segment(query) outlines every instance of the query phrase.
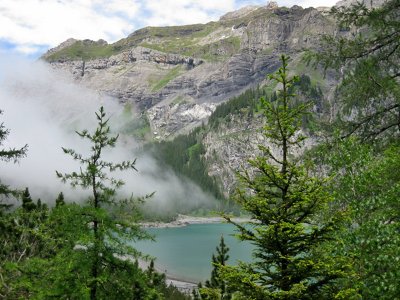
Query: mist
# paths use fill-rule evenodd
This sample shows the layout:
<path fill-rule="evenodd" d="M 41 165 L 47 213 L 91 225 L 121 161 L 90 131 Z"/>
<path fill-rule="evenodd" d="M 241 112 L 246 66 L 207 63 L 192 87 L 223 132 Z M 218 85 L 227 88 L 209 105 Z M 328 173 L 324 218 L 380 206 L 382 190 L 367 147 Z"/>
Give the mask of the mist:
<path fill-rule="evenodd" d="M 80 188 L 72 189 L 68 184 L 64 184 L 56 177 L 55 170 L 65 173 L 79 170 L 80 165 L 62 151 L 61 147 L 71 148 L 82 154 L 89 154 L 90 145 L 74 132 L 88 129 L 91 133 L 96 127 L 97 121 L 95 115 L 100 106 L 104 106 L 107 115 L 110 119 L 110 126 L 116 133 L 121 126 L 120 117 L 124 107 L 117 100 L 90 90 L 75 83 L 65 74 L 50 68 L 46 63 L 39 61 L 34 62 L 15 57 L 4 57 L 0 58 L 0 109 L 4 112 L 0 116 L 0 120 L 10 132 L 3 147 L 18 148 L 28 144 L 27 156 L 16 163 L 0 161 L 0 178 L 2 182 L 18 189 L 28 187 L 33 199 L 40 199 L 52 206 L 59 192 L 64 192 L 67 201 L 79 202 L 88 197 L 89 192 Z M 114 176 L 125 181 L 125 185 L 120 189 L 120 197 L 139 196 L 155 192 L 154 196 L 147 201 L 146 207 L 157 210 L 157 213 L 170 212 L 177 207 L 182 211 L 215 204 L 214 199 L 188 180 L 182 180 L 166 167 L 160 165 L 150 155 L 141 153 L 139 158 L 138 144 L 131 136 L 121 136 L 116 147 L 104 153 L 103 160 L 116 162 L 137 159 L 136 167 L 139 172 L 129 171 Z"/>

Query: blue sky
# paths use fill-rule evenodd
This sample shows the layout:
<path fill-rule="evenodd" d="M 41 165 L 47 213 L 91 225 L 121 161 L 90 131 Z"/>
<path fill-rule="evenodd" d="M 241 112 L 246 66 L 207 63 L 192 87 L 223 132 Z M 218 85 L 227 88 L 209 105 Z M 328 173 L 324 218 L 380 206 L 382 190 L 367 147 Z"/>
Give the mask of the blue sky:
<path fill-rule="evenodd" d="M 35 58 L 69 38 L 98 40 L 103 39 L 109 42 L 114 42 L 126 36 L 137 29 L 147 26 L 161 26 L 203 23 L 215 20 L 226 13 L 248 5 L 265 5 L 268 1 L 260 0 L 144 0 L 0 0 L 0 53 L 16 54 L 30 58 Z M 277 0 L 279 6 L 286 6 L 299 5 L 304 7 L 331 6 L 335 4 L 336 0 Z"/>

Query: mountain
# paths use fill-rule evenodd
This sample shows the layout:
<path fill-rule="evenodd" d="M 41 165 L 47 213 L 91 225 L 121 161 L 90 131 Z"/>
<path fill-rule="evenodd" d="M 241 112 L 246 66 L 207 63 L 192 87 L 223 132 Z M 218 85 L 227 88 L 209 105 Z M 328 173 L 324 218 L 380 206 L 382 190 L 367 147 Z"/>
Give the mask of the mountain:
<path fill-rule="evenodd" d="M 138 113 L 146 112 L 154 139 L 165 139 L 180 133 L 187 132 L 207 119 L 218 104 L 263 82 L 266 74 L 275 71 L 279 64 L 279 56 L 283 53 L 289 54 L 294 61 L 299 61 L 305 49 L 315 48 L 321 35 L 335 32 L 336 25 L 324 9 L 304 8 L 297 6 L 286 8 L 270 4 L 266 6 L 249 6 L 223 16 L 216 22 L 183 26 L 161 27 L 147 27 L 136 31 L 112 45 L 102 40 L 97 41 L 69 39 L 56 48 L 50 50 L 43 56 L 54 68 L 65 70 L 78 82 L 88 87 L 116 97 L 122 102 L 131 104 Z"/>
<path fill-rule="evenodd" d="M 271 96 L 276 86 L 261 87 L 266 83 L 266 74 L 274 72 L 280 64 L 279 57 L 284 53 L 291 56 L 290 69 L 298 75 L 307 74 L 300 94 L 304 96 L 317 95 L 314 102 L 314 111 L 318 118 L 329 118 L 334 114 L 336 105 L 332 96 L 337 82 L 335 74 L 329 72 L 325 74 L 306 65 L 302 60 L 306 50 L 318 48 L 320 38 L 325 34 L 349 34 L 339 28 L 328 12 L 328 8 L 279 7 L 272 2 L 265 6 L 250 6 L 225 14 L 217 22 L 171 27 L 148 27 L 135 31 L 127 37 L 110 45 L 104 40 L 97 41 L 69 39 L 57 47 L 48 51 L 43 57 L 53 68 L 67 72 L 80 84 L 117 98 L 136 114 L 136 120 L 129 130 L 137 138 L 147 141 L 161 141 L 153 152 L 161 161 L 172 166 L 177 173 L 182 173 L 198 183 L 205 189 L 212 190 L 214 195 L 221 195 L 214 189 L 217 184 L 226 197 L 232 192 L 236 181 L 235 172 L 246 164 L 247 159 L 259 152 L 257 145 L 264 139 L 259 130 L 264 120 L 251 103 L 261 95 Z M 197 127 L 207 122 L 210 117 L 213 121 L 185 137 L 174 140 L 179 134 L 187 134 Z M 230 108 L 222 112 L 221 106 Z M 316 142 L 310 138 L 310 143 Z"/>

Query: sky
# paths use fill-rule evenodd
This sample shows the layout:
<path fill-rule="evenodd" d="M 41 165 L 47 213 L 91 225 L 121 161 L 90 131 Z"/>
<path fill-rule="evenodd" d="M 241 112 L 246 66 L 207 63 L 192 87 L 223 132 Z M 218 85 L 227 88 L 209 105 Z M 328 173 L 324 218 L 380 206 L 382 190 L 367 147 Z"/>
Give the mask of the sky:
<path fill-rule="evenodd" d="M 110 43 L 125 37 L 134 31 L 147 26 L 168 26 L 201 23 L 218 20 L 221 15 L 248 5 L 265 5 L 268 1 L 262 0 L 129 0 L 0 0 L 0 53 L 14 54 L 33 59 L 37 58 L 49 49 L 58 45 L 69 38 L 98 40 L 103 39 Z M 303 7 L 333 6 L 337 0 L 277 0 L 279 6 L 286 6 L 299 5 Z"/>

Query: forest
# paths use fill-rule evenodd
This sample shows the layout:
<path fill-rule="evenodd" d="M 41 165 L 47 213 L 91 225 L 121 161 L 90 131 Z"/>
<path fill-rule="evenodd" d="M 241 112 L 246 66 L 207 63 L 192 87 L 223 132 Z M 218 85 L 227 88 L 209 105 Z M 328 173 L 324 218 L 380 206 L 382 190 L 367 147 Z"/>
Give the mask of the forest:
<path fill-rule="evenodd" d="M 62 148 L 64 154 L 81 166 L 77 170 L 67 173 L 57 169 L 56 175 L 64 184 L 88 190 L 90 194 L 84 202 L 77 203 L 61 194 L 54 196 L 55 207 L 51 207 L 31 197 L 29 189 L 18 190 L 0 181 L 0 299 L 280 299 L 399 299 L 400 257 L 400 131 L 399 0 L 389 0 L 382 7 L 369 9 L 362 4 L 331 9 L 343 29 L 357 32 L 351 39 L 344 36 L 324 36 L 319 52 L 309 52 L 306 59 L 309 64 L 329 70 L 336 70 L 342 77 L 334 95 L 340 108 L 331 124 L 316 124 L 315 115 L 325 108 L 321 106 L 322 93 L 318 86 L 313 86 L 306 74 L 289 75 L 290 56 L 282 54 L 280 68 L 266 78 L 278 87 L 272 95 L 259 87 L 220 105 L 210 118 L 207 127 L 216 128 L 223 118 L 246 111 L 246 118 L 258 113 L 264 120 L 262 133 L 269 143 L 258 145 L 262 154 L 248 160 L 251 170 L 245 169 L 237 173 L 237 190 L 230 198 L 252 219 L 248 224 L 236 223 L 228 212 L 220 211 L 226 221 L 235 225 L 237 239 L 254 244 L 253 261 L 228 265 L 229 249 L 222 238 L 210 262 L 214 268 L 209 278 L 189 295 L 167 285 L 165 275 L 155 272 L 153 261 L 125 242 L 153 239 L 141 226 L 140 206 L 152 195 L 122 198 L 118 192 L 125 183 L 114 174 L 136 171 L 136 160 L 115 163 L 104 160 L 104 151 L 114 148 L 119 136 L 111 131 L 107 113 L 102 106 L 95 114 L 98 127 L 75 132 L 90 144 L 89 155 L 70 148 Z M 203 158 L 202 126 L 185 136 L 153 145 L 156 157 L 167 162 L 176 171 L 198 182 L 216 198 L 224 199 L 216 179 L 208 176 Z M 0 123 L 0 160 L 6 164 L 16 163 L 29 154 L 29 145 L 18 148 L 3 148 L 4 142 L 13 135 L 6 124 Z M 311 149 L 304 149 L 304 143 L 310 133 L 320 135 L 320 143 Z M 149 260 L 149 267 L 142 268 L 139 262 Z M 309 101 L 298 101 L 300 94 Z"/>

